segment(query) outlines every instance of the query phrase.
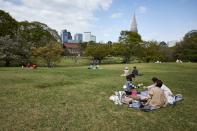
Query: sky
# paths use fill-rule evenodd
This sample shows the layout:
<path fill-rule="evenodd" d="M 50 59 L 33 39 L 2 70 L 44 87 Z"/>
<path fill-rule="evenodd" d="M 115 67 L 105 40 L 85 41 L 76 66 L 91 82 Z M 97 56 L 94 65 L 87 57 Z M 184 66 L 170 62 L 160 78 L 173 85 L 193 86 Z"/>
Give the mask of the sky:
<path fill-rule="evenodd" d="M 97 42 L 106 42 L 108 41 L 117 42 L 121 31 L 124 30 L 130 30 L 131 22 L 134 12 L 135 12 L 137 22 L 138 26 L 138 32 L 141 36 L 143 40 L 153 40 L 169 42 L 170 41 L 175 41 L 179 40 L 189 31 L 197 28 L 197 0 L 0 0 L 0 9 L 7 12 L 18 21 L 38 21 L 46 24 L 50 27 L 56 30 L 60 33 L 62 29 L 67 29 L 73 35 L 76 33 L 90 32 L 97 37 Z"/>

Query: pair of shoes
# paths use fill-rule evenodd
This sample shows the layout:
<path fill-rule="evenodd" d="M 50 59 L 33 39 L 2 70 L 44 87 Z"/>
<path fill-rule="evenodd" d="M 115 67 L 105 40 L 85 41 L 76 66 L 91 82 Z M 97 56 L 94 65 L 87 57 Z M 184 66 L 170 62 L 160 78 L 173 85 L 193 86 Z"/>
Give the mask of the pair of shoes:
<path fill-rule="evenodd" d="M 181 94 L 177 94 L 176 96 L 175 94 L 175 102 L 177 102 L 183 100 L 183 96 Z"/>

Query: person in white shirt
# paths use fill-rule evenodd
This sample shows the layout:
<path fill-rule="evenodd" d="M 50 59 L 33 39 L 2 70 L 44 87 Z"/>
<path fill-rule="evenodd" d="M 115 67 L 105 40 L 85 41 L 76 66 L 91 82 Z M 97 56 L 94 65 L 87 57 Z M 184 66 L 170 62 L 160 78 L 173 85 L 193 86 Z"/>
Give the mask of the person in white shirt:
<path fill-rule="evenodd" d="M 172 91 L 164 84 L 162 84 L 161 88 L 164 92 L 166 99 L 167 97 L 167 101 L 169 104 L 173 104 L 175 100 L 174 101 L 174 97 Z M 153 77 L 152 80 L 154 84 L 153 84 L 149 86 L 143 88 L 147 88 L 149 92 L 150 90 L 150 89 L 156 85 L 156 81 L 159 79 L 155 77 Z"/>
<path fill-rule="evenodd" d="M 165 95 L 167 99 L 167 101 L 169 104 L 173 104 L 174 102 L 174 97 L 172 92 L 171 91 L 166 85 L 162 84 L 161 88 L 164 92 Z"/>
<path fill-rule="evenodd" d="M 124 72 L 125 73 L 120 76 L 125 76 L 129 75 L 129 70 L 127 66 L 126 65 Z"/>

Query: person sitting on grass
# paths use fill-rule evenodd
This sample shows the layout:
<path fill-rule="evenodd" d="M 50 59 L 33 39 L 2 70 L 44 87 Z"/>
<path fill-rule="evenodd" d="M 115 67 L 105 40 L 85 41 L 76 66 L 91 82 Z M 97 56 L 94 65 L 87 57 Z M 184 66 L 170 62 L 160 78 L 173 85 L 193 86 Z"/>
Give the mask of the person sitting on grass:
<path fill-rule="evenodd" d="M 132 71 L 132 75 L 133 74 L 136 76 L 141 76 L 143 74 L 139 73 L 139 72 L 136 66 L 134 66 Z"/>
<path fill-rule="evenodd" d="M 136 66 L 134 66 L 132 72 L 132 74 L 136 75 L 135 76 L 139 74 L 138 69 L 137 70 Z"/>
<path fill-rule="evenodd" d="M 146 89 L 149 91 L 152 87 L 155 87 L 156 83 L 158 79 L 159 78 L 153 77 L 152 80 L 153 84 L 149 86 L 143 88 Z"/>
<path fill-rule="evenodd" d="M 123 87 L 126 94 L 127 95 L 131 95 L 131 90 L 135 88 L 139 88 L 133 84 L 132 78 L 135 78 L 135 75 L 134 74 L 130 74 L 126 76 L 126 81 Z"/>
<path fill-rule="evenodd" d="M 174 102 L 174 96 L 171 90 L 164 84 L 162 84 L 161 88 L 164 92 L 165 96 L 167 99 L 168 104 L 173 104 Z M 158 79 L 159 78 L 154 77 L 152 78 L 153 84 L 147 87 L 144 87 L 148 89 L 148 91 L 153 87 L 155 86 Z"/>
<path fill-rule="evenodd" d="M 165 107 L 167 104 L 167 98 L 165 96 L 164 92 L 161 88 L 163 84 L 164 83 L 160 80 L 157 80 L 155 86 L 154 86 L 150 89 L 148 93 L 148 97 L 146 98 L 147 100 L 147 104 L 146 102 L 145 106 L 150 108 L 151 110 L 153 109 L 157 109 L 163 107 Z"/>
<path fill-rule="evenodd" d="M 120 76 L 126 76 L 130 73 L 129 72 L 127 65 L 124 70 L 124 73 Z"/>

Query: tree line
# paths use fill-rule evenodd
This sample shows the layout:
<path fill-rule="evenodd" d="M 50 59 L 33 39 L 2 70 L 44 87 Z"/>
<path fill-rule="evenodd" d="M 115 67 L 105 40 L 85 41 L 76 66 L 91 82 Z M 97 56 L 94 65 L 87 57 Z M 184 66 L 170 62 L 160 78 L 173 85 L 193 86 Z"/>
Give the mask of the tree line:
<path fill-rule="evenodd" d="M 164 41 L 160 42 L 156 41 L 143 41 L 138 33 L 133 32 L 123 31 L 120 34 L 119 42 L 118 43 L 114 43 L 108 42 L 108 44 L 100 44 L 92 43 L 88 44 L 85 50 L 86 55 L 90 56 L 94 59 L 96 59 L 100 60 L 100 61 L 106 57 L 111 56 L 115 56 L 122 57 L 123 61 L 121 62 L 125 63 L 129 63 L 130 59 L 132 58 L 137 59 L 142 62 L 154 62 L 158 61 L 167 62 L 175 61 L 176 59 L 180 59 L 187 62 L 197 62 L 197 31 L 193 30 L 185 34 L 184 39 L 176 43 L 173 47 L 169 47 Z"/>
<path fill-rule="evenodd" d="M 43 63 L 47 65 L 49 67 L 51 67 L 56 63 L 54 62 L 59 61 L 63 52 L 63 49 L 60 43 L 58 42 L 60 38 L 58 38 L 58 33 L 54 30 L 51 29 L 46 25 L 42 23 L 36 22 L 27 22 L 29 21 L 18 22 L 7 13 L 2 10 L 0 10 L 0 65 L 5 66 L 17 66 L 29 64 Z"/>
<path fill-rule="evenodd" d="M 14 19 L 7 13 L 1 10 L 0 11 L 0 65 L 5 66 L 19 66 L 27 64 L 27 63 L 44 64 L 49 67 L 55 66 L 56 62 L 60 61 L 66 49 L 63 48 L 61 42 L 57 32 L 51 29 L 42 23 L 36 22 L 29 22 L 27 21 L 19 22 Z M 126 31 L 122 31 L 120 34 L 119 41 L 115 43 L 109 42 L 106 44 L 91 42 L 86 43 L 82 43 L 80 48 L 81 50 L 81 55 L 90 57 L 95 60 L 99 60 L 101 62 L 104 58 L 109 57 L 122 57 L 122 63 L 128 63 L 132 60 L 137 60 L 140 62 L 152 62 L 159 61 L 166 62 L 175 61 L 176 59 L 180 59 L 183 61 L 197 62 L 197 30 L 193 30 L 187 33 L 186 33 L 182 40 L 176 43 L 173 47 L 169 47 L 165 42 L 151 41 L 143 41 L 138 33 Z"/>

